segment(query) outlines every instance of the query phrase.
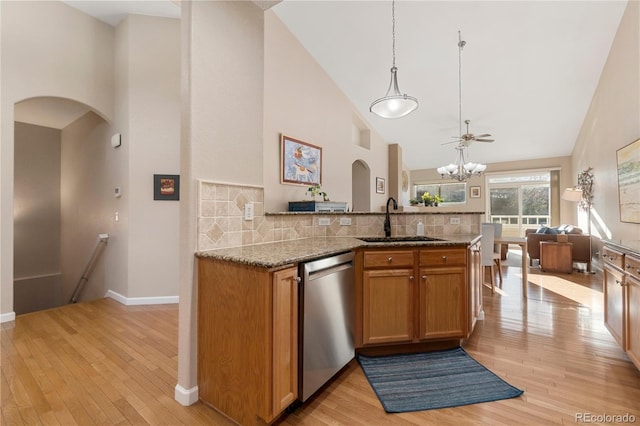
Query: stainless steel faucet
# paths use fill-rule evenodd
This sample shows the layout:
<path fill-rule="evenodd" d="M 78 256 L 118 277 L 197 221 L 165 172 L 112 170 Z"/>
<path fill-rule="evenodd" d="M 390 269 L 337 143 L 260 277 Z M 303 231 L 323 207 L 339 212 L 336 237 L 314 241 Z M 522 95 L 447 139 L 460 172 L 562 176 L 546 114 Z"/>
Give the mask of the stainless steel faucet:
<path fill-rule="evenodd" d="M 392 197 L 389 197 L 386 203 L 386 214 L 385 218 L 384 227 L 385 237 L 390 237 L 391 235 L 390 215 L 389 210 L 389 202 L 393 201 L 393 209 L 396 210 L 398 209 L 397 201 Z"/>

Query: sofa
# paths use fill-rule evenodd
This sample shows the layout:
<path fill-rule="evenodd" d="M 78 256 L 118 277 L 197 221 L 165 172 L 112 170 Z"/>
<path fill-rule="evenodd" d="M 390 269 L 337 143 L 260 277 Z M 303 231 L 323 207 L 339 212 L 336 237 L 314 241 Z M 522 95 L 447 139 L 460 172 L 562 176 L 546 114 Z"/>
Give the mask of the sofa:
<path fill-rule="evenodd" d="M 525 236 L 527 240 L 527 247 L 530 264 L 531 267 L 534 259 L 540 260 L 540 241 L 558 241 L 558 235 L 562 235 L 561 239 L 567 239 L 567 242 L 572 243 L 572 262 L 577 263 L 587 263 L 587 271 L 591 271 L 591 240 L 590 235 L 583 234 L 581 229 L 570 225 L 561 225 L 557 227 L 543 227 L 536 229 L 529 229 L 525 230 Z"/>

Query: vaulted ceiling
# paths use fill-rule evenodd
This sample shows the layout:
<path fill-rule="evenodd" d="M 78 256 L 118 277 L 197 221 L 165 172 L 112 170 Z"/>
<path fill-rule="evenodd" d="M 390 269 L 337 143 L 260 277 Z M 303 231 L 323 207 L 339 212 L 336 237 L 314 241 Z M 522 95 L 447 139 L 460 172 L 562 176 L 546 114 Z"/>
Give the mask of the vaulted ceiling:
<path fill-rule="evenodd" d="M 570 155 L 589 106 L 626 5 L 627 0 L 565 1 L 442 1 L 398 0 L 395 8 L 396 30 L 396 61 L 400 91 L 418 99 L 420 107 L 406 117 L 392 120 L 379 118 L 369 112 L 370 103 L 385 94 L 389 83 L 392 53 L 391 1 L 300 1 L 287 0 L 280 2 L 261 2 L 271 8 L 353 103 L 357 110 L 388 143 L 399 143 L 403 148 L 404 159 L 409 169 L 433 168 L 454 161 L 455 144 L 441 145 L 459 134 L 460 120 L 471 120 L 469 132 L 477 134 L 491 133 L 495 143 L 473 143 L 469 149 L 470 160 L 487 163 Z M 179 15 L 174 1 L 66 1 L 71 5 L 108 22 L 129 12 L 164 16 Z M 461 77 L 459 81 L 458 30 L 466 44 L 461 54 Z M 462 87 L 462 103 L 459 98 L 459 82 Z"/>

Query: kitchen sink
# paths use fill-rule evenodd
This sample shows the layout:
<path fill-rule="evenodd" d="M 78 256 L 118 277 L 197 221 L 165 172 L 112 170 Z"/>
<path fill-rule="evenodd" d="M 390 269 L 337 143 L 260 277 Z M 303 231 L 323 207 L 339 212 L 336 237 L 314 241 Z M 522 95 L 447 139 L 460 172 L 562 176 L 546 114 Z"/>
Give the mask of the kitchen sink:
<path fill-rule="evenodd" d="M 398 236 L 396 237 L 359 237 L 360 240 L 367 242 L 375 243 L 382 242 L 419 242 L 438 241 L 442 241 L 441 239 L 425 236 Z"/>

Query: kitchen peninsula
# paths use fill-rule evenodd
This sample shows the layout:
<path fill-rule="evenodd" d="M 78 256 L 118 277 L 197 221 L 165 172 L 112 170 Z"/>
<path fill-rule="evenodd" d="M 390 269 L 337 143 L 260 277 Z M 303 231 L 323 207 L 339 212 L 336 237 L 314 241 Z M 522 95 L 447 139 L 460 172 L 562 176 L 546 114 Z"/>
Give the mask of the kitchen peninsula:
<path fill-rule="evenodd" d="M 299 294 L 299 263 L 347 252 L 354 253 L 354 339 L 356 352 L 389 353 L 436 349 L 458 345 L 461 340 L 471 335 L 477 319 L 482 317 L 481 293 L 480 236 L 476 233 L 466 234 L 432 234 L 427 238 L 401 238 L 370 242 L 354 237 L 313 237 L 198 252 L 198 387 L 201 400 L 242 424 L 271 423 L 301 396 L 298 392 Z M 373 234 L 368 226 L 366 235 Z"/>

